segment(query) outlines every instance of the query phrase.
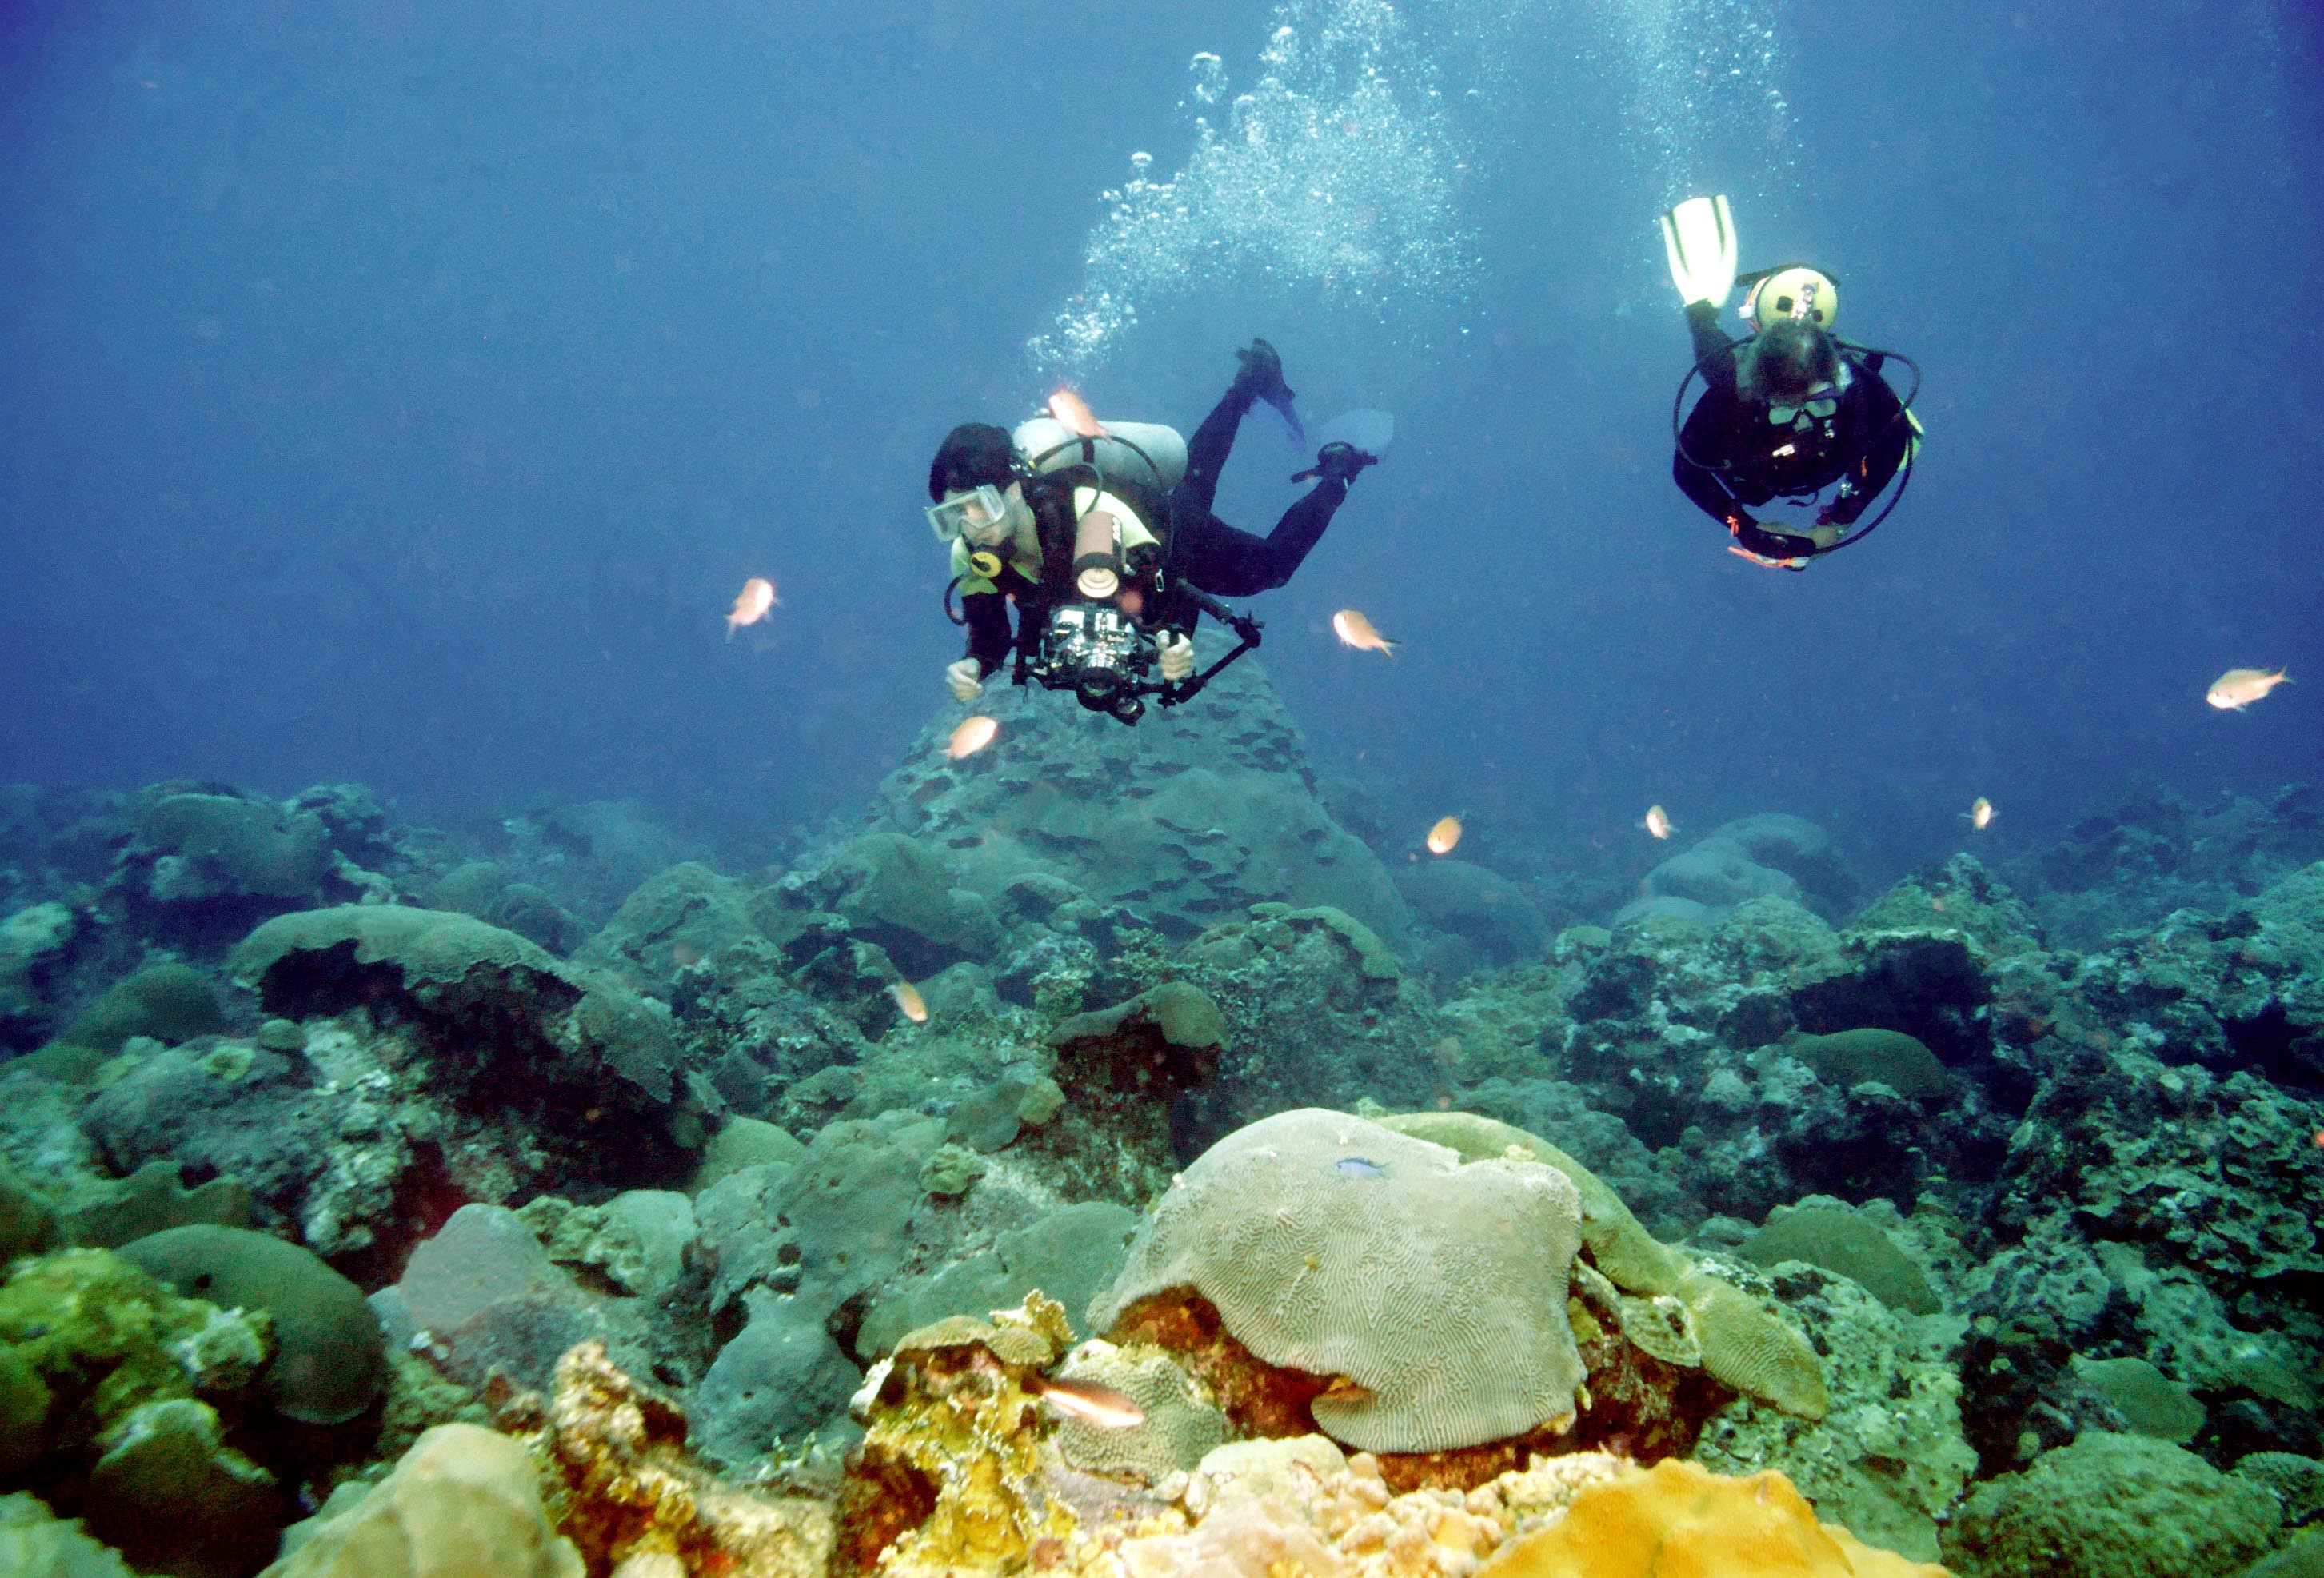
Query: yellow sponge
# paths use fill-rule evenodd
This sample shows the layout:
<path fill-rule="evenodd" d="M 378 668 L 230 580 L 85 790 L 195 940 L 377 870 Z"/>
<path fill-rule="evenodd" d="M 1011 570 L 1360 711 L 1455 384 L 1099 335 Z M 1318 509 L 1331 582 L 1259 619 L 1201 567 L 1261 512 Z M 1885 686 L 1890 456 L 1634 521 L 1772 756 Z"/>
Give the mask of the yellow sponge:
<path fill-rule="evenodd" d="M 1713 1474 L 1692 1463 L 1668 1459 L 1648 1469 L 1582 1490 L 1564 1518 L 1505 1546 L 1480 1571 L 1477 1578 L 1945 1578 L 1946 1569 L 1864 1546 L 1841 1528 L 1819 1524 L 1812 1509 L 1784 1475 L 1771 1471 L 1738 1480 Z"/>

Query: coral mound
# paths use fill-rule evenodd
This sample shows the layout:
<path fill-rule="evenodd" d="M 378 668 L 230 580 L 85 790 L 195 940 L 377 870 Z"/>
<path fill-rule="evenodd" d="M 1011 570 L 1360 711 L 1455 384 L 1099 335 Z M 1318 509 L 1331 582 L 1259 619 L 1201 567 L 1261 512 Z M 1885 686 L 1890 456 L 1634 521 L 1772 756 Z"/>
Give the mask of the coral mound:
<path fill-rule="evenodd" d="M 1579 1195 L 1563 1173 L 1532 1159 L 1465 1160 L 1455 1151 L 1347 1114 L 1311 1107 L 1277 1115 L 1231 1134 L 1191 1165 L 1141 1228 L 1118 1281 L 1090 1312 L 1093 1327 L 1111 1327 L 1138 1299 L 1191 1286 L 1216 1308 L 1228 1331 L 1268 1363 L 1342 1379 L 1310 1403 L 1316 1424 L 1339 1441 L 1373 1452 L 1432 1452 L 1473 1445 L 1573 1417 L 1583 1370 L 1565 1312 L 1570 1266 L 1581 1242 Z"/>
<path fill-rule="evenodd" d="M 1837 1527 L 1821 1525 L 1786 1478 L 1771 1471 L 1742 1479 L 1726 1479 L 1679 1460 L 1666 1460 L 1652 1468 L 1582 1489 L 1564 1518 L 1504 1546 L 1480 1571 L 1480 1578 L 1944 1578 L 1945 1569 L 1865 1546 Z"/>

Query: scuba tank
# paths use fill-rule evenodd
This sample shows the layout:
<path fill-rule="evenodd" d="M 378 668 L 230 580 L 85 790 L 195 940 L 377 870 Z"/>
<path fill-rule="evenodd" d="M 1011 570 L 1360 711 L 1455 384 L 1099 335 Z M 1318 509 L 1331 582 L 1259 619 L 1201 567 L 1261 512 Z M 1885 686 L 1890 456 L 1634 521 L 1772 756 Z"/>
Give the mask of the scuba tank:
<path fill-rule="evenodd" d="M 1054 417 L 1041 415 L 1019 425 L 1011 439 L 1032 470 L 1046 475 L 1078 466 L 1093 466 L 1102 476 L 1143 482 L 1166 494 L 1180 484 L 1186 466 L 1186 441 L 1175 429 L 1157 423 L 1106 422 L 1104 437 L 1084 438 Z"/>

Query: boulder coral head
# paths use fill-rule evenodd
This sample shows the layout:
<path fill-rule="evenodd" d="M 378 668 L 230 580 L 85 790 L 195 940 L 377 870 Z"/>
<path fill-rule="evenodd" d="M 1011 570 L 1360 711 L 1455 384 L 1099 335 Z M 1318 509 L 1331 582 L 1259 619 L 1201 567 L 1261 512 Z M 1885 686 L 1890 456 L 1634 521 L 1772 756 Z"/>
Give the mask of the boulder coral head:
<path fill-rule="evenodd" d="M 1581 1241 L 1581 1204 L 1573 1186 L 1552 1167 L 1502 1157 L 1466 1163 L 1457 1152 L 1345 1113 L 1308 1107 L 1267 1118 L 1228 1135 L 1190 1166 L 1142 1224 L 1120 1278 L 1090 1309 L 1093 1328 L 1113 1328 L 1142 1298 L 1190 1288 L 1213 1306 L 1227 1332 L 1264 1362 L 1331 1379 L 1308 1404 L 1316 1425 L 1340 1442 L 1379 1453 L 1425 1453 L 1468 1447 L 1572 1420 L 1583 1370 L 1567 1316 L 1570 1265 Z"/>
<path fill-rule="evenodd" d="M 210 1225 L 188 1225 L 153 1233 L 122 1246 L 120 1256 L 180 1294 L 231 1307 L 266 1310 L 279 1349 L 268 1375 L 275 1408 L 288 1418 L 312 1423 L 340 1423 L 358 1416 L 378 1394 L 385 1374 L 384 1349 L 378 1323 L 359 1288 L 306 1248 L 254 1231 Z"/>
<path fill-rule="evenodd" d="M 227 973 L 257 991 L 267 1012 L 301 1019 L 363 1007 L 414 1023 L 430 1047 L 432 1075 L 479 1110 L 518 1114 L 564 1163 L 595 1181 L 619 1183 L 684 1176 L 703 1140 L 697 1099 L 679 1077 L 678 1044 L 667 1012 L 608 976 L 567 964 L 523 937 L 458 914 L 402 907 L 345 906 L 281 916 L 256 927 L 230 955 Z"/>

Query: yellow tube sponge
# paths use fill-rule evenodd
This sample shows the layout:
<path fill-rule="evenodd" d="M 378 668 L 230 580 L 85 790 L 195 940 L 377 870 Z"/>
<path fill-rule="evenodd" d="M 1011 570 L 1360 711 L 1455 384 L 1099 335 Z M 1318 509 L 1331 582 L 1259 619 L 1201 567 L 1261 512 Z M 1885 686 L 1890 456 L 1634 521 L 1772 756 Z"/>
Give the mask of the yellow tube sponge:
<path fill-rule="evenodd" d="M 1582 1490 L 1564 1518 L 1503 1546 L 1480 1570 L 1477 1578 L 1948 1578 L 1945 1569 L 1863 1546 L 1841 1528 L 1818 1524 L 1812 1509 L 1783 1475 L 1770 1471 L 1738 1480 L 1715 1475 L 1691 1463 L 1674 1459 Z"/>

